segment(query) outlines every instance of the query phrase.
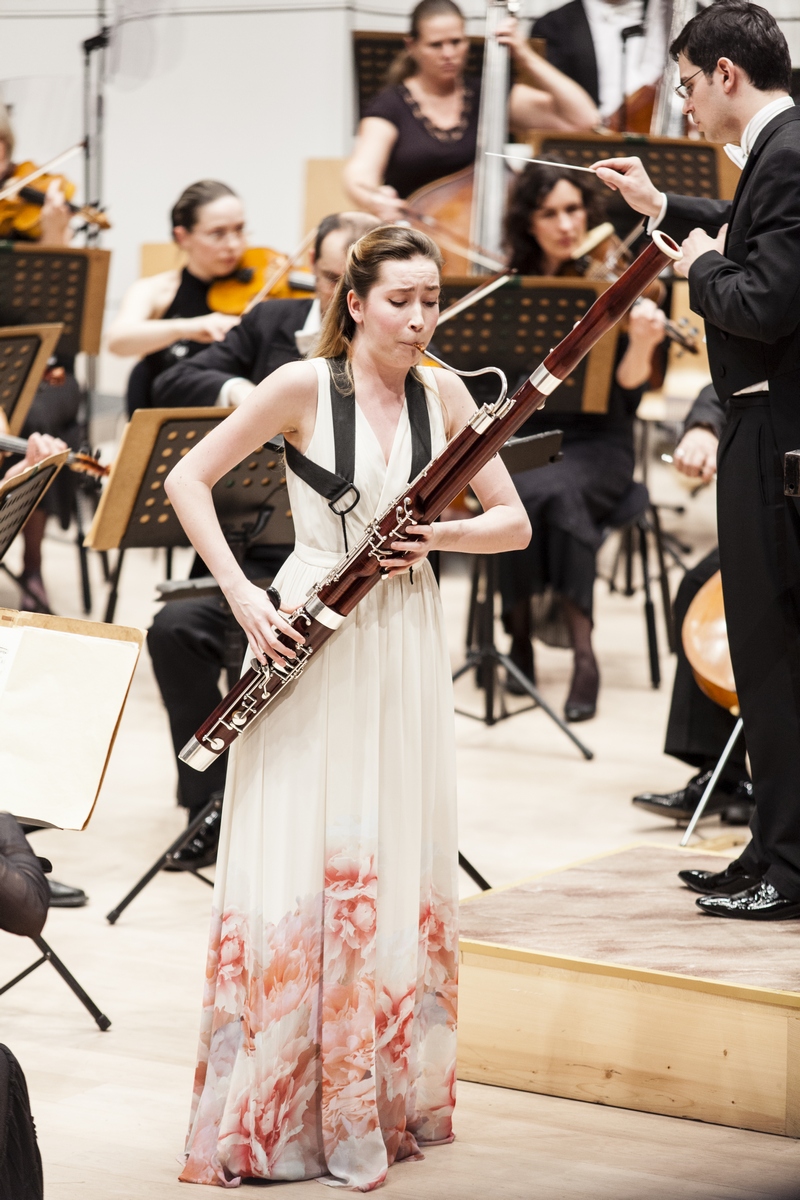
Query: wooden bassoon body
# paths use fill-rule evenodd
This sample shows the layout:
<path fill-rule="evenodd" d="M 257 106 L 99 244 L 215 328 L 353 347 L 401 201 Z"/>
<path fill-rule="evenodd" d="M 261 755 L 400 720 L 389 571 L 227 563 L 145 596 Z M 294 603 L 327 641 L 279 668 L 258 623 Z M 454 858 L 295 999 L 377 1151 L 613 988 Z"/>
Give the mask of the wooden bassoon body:
<path fill-rule="evenodd" d="M 279 668 L 273 661 L 263 666 L 255 660 L 179 754 L 182 761 L 202 772 L 246 730 L 278 695 L 304 672 L 317 652 L 380 578 L 382 561 L 395 555 L 390 545 L 406 536 L 409 523 L 432 523 L 515 432 L 573 370 L 609 328 L 616 324 L 667 264 L 682 257 L 674 241 L 656 231 L 652 242 L 611 287 L 596 300 L 587 313 L 512 396 L 501 395 L 496 402 L 484 404 L 384 513 L 368 526 L 361 541 L 308 595 L 304 603 L 287 620 L 305 636 L 302 646 L 283 639 L 296 650 L 296 658 Z"/>

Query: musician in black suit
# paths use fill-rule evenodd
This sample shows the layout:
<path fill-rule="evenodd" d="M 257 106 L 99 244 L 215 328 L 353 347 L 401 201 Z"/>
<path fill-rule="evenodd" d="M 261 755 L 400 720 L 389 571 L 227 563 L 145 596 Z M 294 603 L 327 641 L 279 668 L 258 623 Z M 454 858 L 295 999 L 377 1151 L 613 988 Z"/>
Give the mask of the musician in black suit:
<path fill-rule="evenodd" d="M 800 513 L 797 502 L 782 495 L 782 455 L 800 444 L 800 114 L 790 97 L 791 63 L 786 40 L 768 11 L 744 0 L 719 0 L 693 18 L 670 47 L 679 64 L 684 110 L 711 141 L 740 143 L 729 151 L 744 168 L 732 203 L 663 195 L 656 190 L 638 159 L 616 159 L 597 166 L 597 175 L 673 236 L 686 236 L 679 271 L 688 277 L 692 309 L 704 318 L 715 392 L 730 408 L 718 460 L 718 524 L 721 568 L 730 648 L 752 771 L 756 809 L 751 825 L 753 840 L 724 872 L 682 871 L 683 882 L 706 895 L 696 902 L 705 913 L 742 919 L 800 918 Z"/>
<path fill-rule="evenodd" d="M 320 322 L 344 270 L 347 251 L 354 241 L 378 221 L 363 213 L 341 213 L 325 217 L 318 228 L 313 258 L 317 287 L 314 299 L 270 301 L 259 304 L 220 341 L 209 346 L 158 375 L 153 384 L 153 399 L 156 406 L 237 405 L 268 375 L 284 363 L 297 360 L 310 349 L 320 329 Z M 228 614 L 224 600 L 211 598 L 168 602 L 157 614 L 148 633 L 148 648 L 169 719 L 176 757 L 187 740 L 220 701 L 219 677 L 223 665 Z M 226 754 L 201 774 L 178 760 L 179 800 L 192 820 L 225 785 Z M 201 866 L 214 861 L 219 833 L 219 814 L 214 811 L 190 845 L 176 855 L 184 865 Z M 254 579 L 272 578 L 290 551 L 292 546 L 255 546 L 245 563 L 246 572 Z M 197 574 L 208 574 L 198 559 Z"/>
<path fill-rule="evenodd" d="M 674 606 L 674 620 L 678 635 L 677 660 L 665 741 L 664 752 L 694 767 L 696 772 L 684 787 L 669 793 L 641 793 L 633 798 L 634 805 L 657 816 L 689 822 L 735 726 L 734 716 L 707 696 L 698 686 L 683 648 L 681 633 L 688 610 L 699 589 L 721 569 L 717 547 L 687 571 L 678 589 Z M 686 418 L 683 435 L 673 457 L 677 470 L 700 483 L 708 483 L 715 478 L 718 446 L 727 417 L 711 384 L 701 390 Z M 718 815 L 727 824 L 749 824 L 753 809 L 753 790 L 746 766 L 744 737 L 739 737 L 704 811 L 708 817 Z"/>
<path fill-rule="evenodd" d="M 598 106 L 604 124 L 620 108 L 626 92 L 631 93 L 639 86 L 638 66 L 644 44 L 642 25 L 645 7 L 643 0 L 570 0 L 570 2 L 541 16 L 532 25 L 531 36 L 546 40 L 546 59 L 564 74 L 581 85 Z"/>

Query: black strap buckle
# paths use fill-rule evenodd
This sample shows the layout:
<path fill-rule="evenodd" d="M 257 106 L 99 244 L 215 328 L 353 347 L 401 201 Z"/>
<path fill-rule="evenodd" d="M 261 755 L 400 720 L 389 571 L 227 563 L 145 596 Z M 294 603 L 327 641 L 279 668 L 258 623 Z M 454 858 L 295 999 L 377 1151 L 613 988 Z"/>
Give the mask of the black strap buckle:
<path fill-rule="evenodd" d="M 328 501 L 329 507 L 336 516 L 343 517 L 350 513 L 357 505 L 360 500 L 360 492 L 354 483 L 348 483 L 335 495 Z M 345 507 L 341 507 L 342 503 L 351 492 L 353 495 L 353 500 Z"/>

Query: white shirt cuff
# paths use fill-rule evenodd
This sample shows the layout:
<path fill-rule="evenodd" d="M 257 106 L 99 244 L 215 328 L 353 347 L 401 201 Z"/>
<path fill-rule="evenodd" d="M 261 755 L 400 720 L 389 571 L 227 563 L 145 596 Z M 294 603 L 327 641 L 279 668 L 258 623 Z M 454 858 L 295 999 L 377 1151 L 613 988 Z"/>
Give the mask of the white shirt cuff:
<path fill-rule="evenodd" d="M 667 195 L 661 192 L 661 205 L 659 213 L 656 217 L 650 217 L 647 223 L 646 232 L 651 235 L 654 231 L 660 227 L 666 215 L 667 207 Z"/>
<path fill-rule="evenodd" d="M 220 407 L 228 407 L 230 393 L 234 385 L 240 382 L 249 382 L 242 377 L 230 377 L 222 386 L 215 402 L 215 406 Z"/>

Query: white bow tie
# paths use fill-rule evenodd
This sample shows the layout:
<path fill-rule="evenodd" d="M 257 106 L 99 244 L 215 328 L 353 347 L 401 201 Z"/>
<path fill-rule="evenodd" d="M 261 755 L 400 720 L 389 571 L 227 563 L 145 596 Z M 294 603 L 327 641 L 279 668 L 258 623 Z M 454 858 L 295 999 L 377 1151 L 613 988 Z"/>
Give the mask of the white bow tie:
<path fill-rule="evenodd" d="M 747 161 L 748 156 L 740 146 L 733 144 L 725 144 L 723 148 L 730 160 L 742 171 Z"/>

